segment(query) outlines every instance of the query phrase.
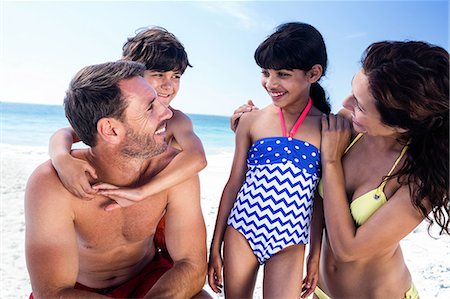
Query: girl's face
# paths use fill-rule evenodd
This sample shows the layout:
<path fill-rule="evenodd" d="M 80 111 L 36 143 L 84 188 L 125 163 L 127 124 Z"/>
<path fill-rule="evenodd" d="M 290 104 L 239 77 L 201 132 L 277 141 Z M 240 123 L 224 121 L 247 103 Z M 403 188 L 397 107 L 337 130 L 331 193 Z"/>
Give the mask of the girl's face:
<path fill-rule="evenodd" d="M 284 108 L 288 105 L 296 102 L 300 99 L 307 98 L 309 95 L 309 89 L 311 84 L 308 79 L 305 71 L 297 69 L 291 70 L 286 70 L 262 69 L 262 76 L 261 81 L 263 88 L 267 91 L 275 106 Z"/>
<path fill-rule="evenodd" d="M 352 94 L 343 101 L 343 107 L 351 111 L 353 126 L 356 132 L 362 133 L 366 133 L 373 136 L 397 136 L 400 132 L 404 132 L 404 130 L 388 126 L 382 123 L 380 114 L 375 105 L 375 100 L 370 90 L 368 79 L 362 68 L 354 77 L 352 83 Z"/>

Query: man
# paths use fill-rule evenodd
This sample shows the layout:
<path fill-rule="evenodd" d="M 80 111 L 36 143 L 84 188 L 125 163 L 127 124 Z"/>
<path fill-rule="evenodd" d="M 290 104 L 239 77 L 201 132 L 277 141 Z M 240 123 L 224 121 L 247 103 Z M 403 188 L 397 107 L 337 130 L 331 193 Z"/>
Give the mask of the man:
<path fill-rule="evenodd" d="M 30 177 L 25 194 L 26 234 L 26 249 L 27 265 L 35 298 L 104 298 L 104 294 L 110 297 L 131 298 L 189 298 L 201 291 L 206 273 L 206 232 L 200 206 L 198 175 L 194 176 L 177 185 L 152 196 L 152 200 L 145 200 L 128 207 L 107 212 L 104 208 L 113 200 L 97 194 L 91 201 L 81 201 L 63 186 L 50 161 L 46 161 L 36 169 Z M 98 181 L 109 182 L 118 186 L 138 186 L 163 170 L 176 155 L 178 151 L 167 147 L 165 136 L 166 123 L 173 113 L 158 100 L 155 91 L 142 76 L 146 67 L 138 63 L 121 61 L 85 67 L 75 76 L 70 85 L 64 101 L 66 115 L 77 136 L 91 148 L 73 151 L 75 157 L 89 162 L 95 169 Z M 173 267 L 170 259 L 156 250 L 153 240 L 157 224 L 164 213 L 166 217 L 166 245 L 173 262 Z"/>
<path fill-rule="evenodd" d="M 146 198 L 181 182 L 202 170 L 206 165 L 206 159 L 201 141 L 194 132 L 192 123 L 188 116 L 181 111 L 169 106 L 179 91 L 181 78 L 186 68 L 190 65 L 187 54 L 181 42 L 171 33 L 160 26 L 140 29 L 135 36 L 128 38 L 123 47 L 122 59 L 139 62 L 145 65 L 144 79 L 157 91 L 158 100 L 172 110 L 173 116 L 167 123 L 166 137 L 171 146 L 182 150 L 175 160 L 164 170 L 145 184 L 137 188 L 125 188 L 117 189 L 109 184 L 103 184 L 97 186 L 104 194 L 115 200 L 114 204 L 109 205 L 107 209 L 130 206 L 136 202 Z M 70 155 L 71 143 L 80 139 L 70 127 L 58 131 L 51 137 L 49 151 L 53 164 L 66 188 L 76 195 L 87 198 L 96 193 L 89 183 L 90 176 L 96 177 L 95 171 L 89 164 L 76 159 Z"/>

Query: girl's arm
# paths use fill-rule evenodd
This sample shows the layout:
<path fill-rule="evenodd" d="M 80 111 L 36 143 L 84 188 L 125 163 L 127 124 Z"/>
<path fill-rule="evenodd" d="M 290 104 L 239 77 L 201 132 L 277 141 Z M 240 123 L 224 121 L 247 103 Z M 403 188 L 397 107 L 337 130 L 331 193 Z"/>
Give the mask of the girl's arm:
<path fill-rule="evenodd" d="M 243 183 L 247 169 L 247 162 L 246 164 L 247 153 L 251 145 L 251 139 L 249 133 L 250 129 L 251 119 L 246 115 L 242 117 L 241 123 L 236 131 L 235 144 L 236 144 L 234 157 L 231 172 L 227 183 L 224 188 L 221 199 L 217 216 L 212 242 L 210 248 L 210 252 L 208 272 L 208 282 L 212 290 L 216 293 L 220 293 L 222 286 L 222 260 L 221 249 L 224 235 L 227 225 L 227 220 L 234 203 L 237 195 Z"/>
<path fill-rule="evenodd" d="M 306 298 L 313 293 L 317 285 L 319 277 L 319 267 L 321 248 L 322 243 L 323 231 L 325 227 L 325 222 L 323 208 L 323 204 L 322 199 L 316 190 L 313 209 L 313 213 L 311 222 L 310 237 L 310 241 L 309 252 L 307 260 L 307 271 L 306 276 L 303 282 L 302 294 L 301 298 Z"/>
<path fill-rule="evenodd" d="M 89 181 L 90 178 L 96 179 L 97 178 L 95 169 L 87 162 L 73 157 L 70 155 L 72 144 L 81 141 L 73 129 L 69 127 L 57 130 L 51 137 L 49 143 L 49 153 L 53 166 L 56 170 L 61 181 L 66 188 L 75 195 L 82 198 L 92 198 L 92 194 L 95 194 L 95 190 L 93 190 Z"/>
<path fill-rule="evenodd" d="M 185 114 L 178 110 L 174 110 L 174 116 L 168 121 L 167 135 L 173 137 L 182 151 L 174 158 L 166 168 L 148 182 L 137 188 L 121 188 L 108 184 L 99 184 L 94 187 L 101 194 L 113 199 L 117 202 L 108 206 L 107 205 L 106 210 L 112 210 L 116 208 L 130 206 L 136 202 L 158 193 L 168 188 L 176 185 L 190 178 L 206 167 L 207 163 L 204 150 L 201 141 L 194 132 L 192 122 Z"/>
<path fill-rule="evenodd" d="M 344 175 L 341 158 L 346 147 L 350 136 L 350 125 L 342 117 L 330 115 L 328 122 L 326 117 L 322 117 L 322 149 L 321 153 L 323 174 L 322 175 L 324 197 L 323 201 L 325 220 L 330 246 L 340 261 L 348 262 L 370 257 L 380 253 L 380 251 L 394 249 L 402 239 L 412 231 L 424 219 L 420 212 L 411 203 L 408 185 L 400 187 L 388 201 L 380 208 L 362 225 L 357 227 L 352 219 L 345 189 Z"/>

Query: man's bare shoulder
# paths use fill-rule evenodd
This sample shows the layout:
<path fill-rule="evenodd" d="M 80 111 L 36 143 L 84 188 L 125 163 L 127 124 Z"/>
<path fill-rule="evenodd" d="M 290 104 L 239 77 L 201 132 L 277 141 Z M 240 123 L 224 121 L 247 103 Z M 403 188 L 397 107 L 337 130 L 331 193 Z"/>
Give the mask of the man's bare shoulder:
<path fill-rule="evenodd" d="M 26 210 L 32 209 L 34 210 L 38 210 L 44 207 L 49 206 L 54 207 L 56 210 L 59 206 L 60 209 L 63 205 L 67 207 L 69 206 L 73 197 L 69 191 L 65 189 L 58 176 L 56 171 L 53 167 L 50 160 L 48 160 L 37 167 L 28 179 L 25 195 L 25 206 Z"/>
<path fill-rule="evenodd" d="M 27 191 L 30 191 L 30 189 L 37 189 L 51 187 L 56 187 L 53 185 L 61 185 L 60 181 L 56 172 L 50 160 L 48 160 L 38 166 L 32 173 L 28 180 Z"/>

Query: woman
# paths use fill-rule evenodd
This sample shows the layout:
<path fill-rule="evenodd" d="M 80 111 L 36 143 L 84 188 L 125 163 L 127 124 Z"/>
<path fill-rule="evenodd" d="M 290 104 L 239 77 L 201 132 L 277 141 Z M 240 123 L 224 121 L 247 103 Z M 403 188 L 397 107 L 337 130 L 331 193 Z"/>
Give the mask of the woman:
<path fill-rule="evenodd" d="M 419 298 L 405 263 L 399 243 L 425 219 L 431 224 L 436 223 L 440 228 L 440 234 L 449 234 L 449 201 L 448 197 L 449 133 L 449 55 L 445 49 L 422 42 L 379 42 L 368 46 L 362 61 L 362 68 L 353 78 L 351 95 L 343 103 L 344 109 L 340 116 L 323 117 L 321 153 L 322 159 L 322 190 L 325 230 L 322 239 L 322 229 L 310 233 L 314 236 L 312 242 L 323 242 L 321 251 L 312 252 L 309 258 L 307 284 L 313 284 L 320 255 L 320 279 L 315 294 L 320 298 Z M 351 134 L 353 141 L 348 145 Z"/>

